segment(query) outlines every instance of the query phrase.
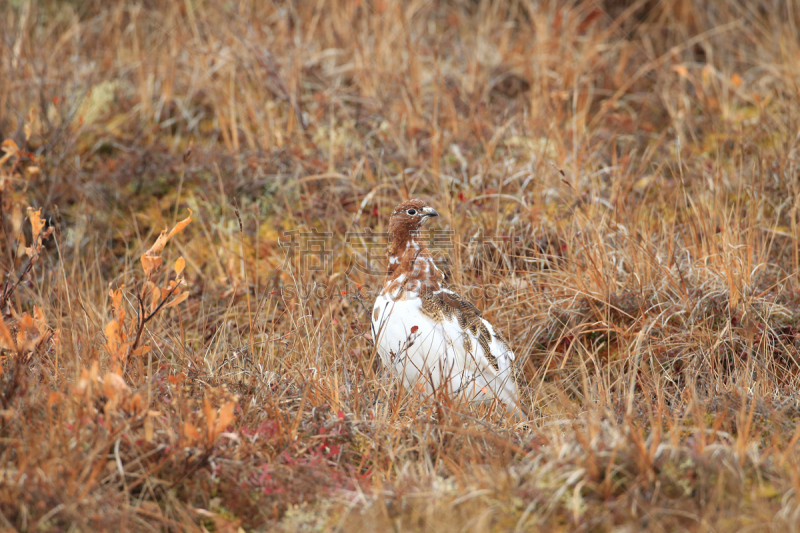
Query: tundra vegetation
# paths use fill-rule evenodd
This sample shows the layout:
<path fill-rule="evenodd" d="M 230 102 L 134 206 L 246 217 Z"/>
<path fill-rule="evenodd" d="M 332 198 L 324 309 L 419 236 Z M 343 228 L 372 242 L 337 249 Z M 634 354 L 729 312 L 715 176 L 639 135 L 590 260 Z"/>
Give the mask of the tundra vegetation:
<path fill-rule="evenodd" d="M 800 153 L 800 10 L 793 0 L 641 1 L 417 0 L 240 1 L 8 0 L 0 18 L 0 262 L 0 525 L 24 531 L 175 530 L 612 530 L 789 530 L 800 520 L 800 402 L 797 396 L 800 341 Z M 511 424 L 496 406 L 464 406 L 444 393 L 424 399 L 391 381 L 375 356 L 369 327 L 372 300 L 382 280 L 382 241 L 393 206 L 411 196 L 423 198 L 442 215 L 429 227 L 441 268 L 510 342 L 519 359 L 532 419 L 525 428 Z"/>

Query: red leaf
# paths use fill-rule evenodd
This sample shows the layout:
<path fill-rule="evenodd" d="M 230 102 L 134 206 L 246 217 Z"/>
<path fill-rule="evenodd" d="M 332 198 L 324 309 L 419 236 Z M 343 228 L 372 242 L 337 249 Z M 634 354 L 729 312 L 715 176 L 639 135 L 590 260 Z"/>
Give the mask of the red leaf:
<path fill-rule="evenodd" d="M 416 333 L 418 330 L 419 329 L 418 326 L 414 325 L 416 326 L 412 326 L 411 331 L 412 334 Z"/>

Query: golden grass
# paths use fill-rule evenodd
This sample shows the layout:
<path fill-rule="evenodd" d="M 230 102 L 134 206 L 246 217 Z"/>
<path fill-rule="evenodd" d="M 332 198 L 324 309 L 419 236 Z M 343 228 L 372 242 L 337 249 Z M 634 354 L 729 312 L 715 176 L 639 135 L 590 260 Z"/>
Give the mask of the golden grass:
<path fill-rule="evenodd" d="M 0 28 L 0 139 L 10 139 L 2 167 L 3 270 L 0 403 L 0 525 L 20 530 L 438 530 L 785 530 L 797 527 L 800 482 L 798 364 L 800 345 L 798 129 L 800 18 L 796 3 L 752 0 L 593 2 L 339 0 L 331 2 L 12 2 L 5 6 Z M 526 394 L 535 417 L 527 428 L 513 427 L 491 408 L 464 407 L 443 396 L 424 400 L 399 388 L 381 368 L 368 335 L 372 299 L 382 280 L 380 238 L 392 207 L 407 197 L 423 197 L 440 212 L 436 249 L 449 277 L 510 340 L 529 385 Z M 141 262 L 160 232 L 185 218 L 193 210 L 189 225 Z M 27 207 L 40 208 L 48 224 L 41 230 Z M 311 230 L 330 255 L 312 253 Z M 185 283 L 172 293 L 181 256 Z"/>

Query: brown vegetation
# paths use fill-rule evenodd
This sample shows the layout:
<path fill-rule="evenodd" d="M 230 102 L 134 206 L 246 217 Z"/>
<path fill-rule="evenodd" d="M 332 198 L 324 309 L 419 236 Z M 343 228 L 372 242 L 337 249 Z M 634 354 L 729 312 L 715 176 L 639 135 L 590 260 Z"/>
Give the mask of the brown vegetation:
<path fill-rule="evenodd" d="M 800 121 L 800 13 L 795 2 L 744 0 L 650 2 L 439 0 L 435 1 L 171 2 L 10 0 L 0 18 L 0 160 L 2 291 L 0 295 L 0 527 L 22 530 L 388 530 L 612 530 L 726 530 L 797 527 L 800 483 L 798 361 L 800 346 L 800 185 L 797 144 Z M 408 197 L 422 197 L 439 211 L 441 267 L 510 341 L 518 355 L 534 420 L 517 428 L 491 408 L 459 406 L 443 395 L 426 401 L 397 387 L 377 363 L 368 331 L 373 292 L 381 281 L 381 245 L 367 231 L 384 232 L 393 206 Z"/>

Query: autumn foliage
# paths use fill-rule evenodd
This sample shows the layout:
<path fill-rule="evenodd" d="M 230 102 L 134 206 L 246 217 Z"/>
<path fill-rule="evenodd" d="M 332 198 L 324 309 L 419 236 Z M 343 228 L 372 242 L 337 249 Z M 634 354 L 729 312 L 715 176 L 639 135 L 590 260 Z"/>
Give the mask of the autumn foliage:
<path fill-rule="evenodd" d="M 0 18 L 0 509 L 0 529 L 27 531 L 623 530 L 792 530 L 800 519 L 800 245 L 800 182 L 798 176 L 800 13 L 792 2 L 749 0 L 651 2 L 446 0 L 432 2 L 351 0 L 324 2 L 30 2 L 8 1 Z M 422 197 L 440 213 L 430 246 L 439 267 L 509 341 L 518 355 L 525 400 L 534 418 L 520 426 L 493 406 L 464 406 L 444 393 L 425 398 L 394 383 L 376 358 L 369 325 L 375 291 L 381 285 L 388 215 L 401 199 Z"/>

